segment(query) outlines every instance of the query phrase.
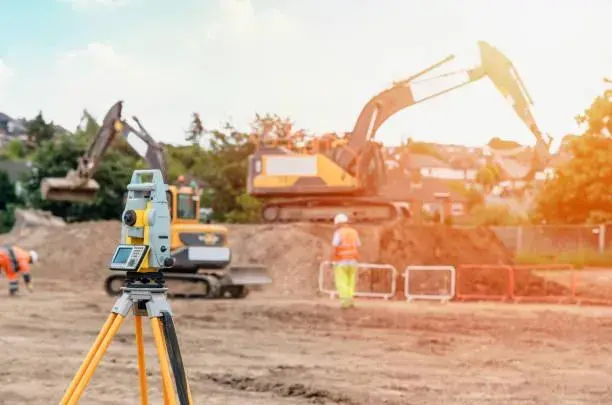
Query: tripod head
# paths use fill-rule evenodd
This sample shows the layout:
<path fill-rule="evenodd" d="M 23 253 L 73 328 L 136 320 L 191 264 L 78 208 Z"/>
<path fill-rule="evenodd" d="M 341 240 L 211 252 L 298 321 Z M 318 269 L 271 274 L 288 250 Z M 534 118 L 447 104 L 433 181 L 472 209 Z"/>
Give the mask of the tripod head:
<path fill-rule="evenodd" d="M 127 187 L 128 193 L 124 211 L 122 215 L 121 241 L 114 252 L 109 268 L 115 271 L 125 271 L 129 273 L 154 273 L 175 265 L 170 253 L 170 215 L 166 193 L 166 188 L 161 171 L 156 169 L 154 170 L 135 170 Z"/>

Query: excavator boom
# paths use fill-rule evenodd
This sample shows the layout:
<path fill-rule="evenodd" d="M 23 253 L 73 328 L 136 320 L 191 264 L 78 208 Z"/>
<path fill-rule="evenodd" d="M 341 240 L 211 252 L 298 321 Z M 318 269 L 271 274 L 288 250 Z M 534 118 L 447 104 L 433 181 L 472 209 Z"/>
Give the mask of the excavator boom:
<path fill-rule="evenodd" d="M 105 116 L 101 126 L 84 155 L 79 158 L 76 170 L 72 170 L 63 178 L 45 178 L 41 183 L 40 188 L 43 199 L 55 201 L 90 202 L 94 200 L 96 194 L 100 187 L 98 183 L 93 179 L 93 175 L 108 148 L 118 136 L 123 137 L 130 145 L 147 163 L 150 168 L 161 170 L 165 180 L 167 183 L 167 171 L 165 155 L 163 149 L 142 126 L 136 117 L 132 117 L 139 127 L 139 131 L 121 118 L 122 108 L 122 101 L 117 101 L 109 110 Z"/>
<path fill-rule="evenodd" d="M 510 60 L 496 48 L 481 40 L 478 44 L 480 55 L 480 65 L 470 69 L 462 70 L 440 75 L 429 80 L 456 74 L 464 74 L 464 80 L 455 85 L 421 98 L 415 98 L 411 85 L 416 79 L 450 61 L 454 59 L 453 54 L 407 79 L 395 82 L 393 86 L 372 97 L 361 111 L 351 133 L 351 137 L 344 149 L 338 152 L 335 161 L 347 171 L 355 173 L 355 164 L 382 124 L 399 111 L 458 89 L 487 77 L 504 98 L 510 101 L 516 113 L 529 129 L 536 139 L 536 151 L 533 172 L 541 169 L 550 158 L 548 151 L 552 139 L 545 140 L 531 112 L 530 107 L 533 103 L 516 69 Z"/>
<path fill-rule="evenodd" d="M 532 178 L 536 172 L 543 169 L 550 158 L 549 150 L 550 139 L 546 142 L 532 115 L 530 108 L 532 101 L 511 61 L 497 49 L 485 42 L 479 42 L 480 64 L 474 67 L 419 80 L 423 82 L 456 75 L 464 75 L 458 82 L 419 98 L 414 95 L 413 84 L 425 74 L 453 60 L 454 56 L 449 56 L 405 80 L 398 81 L 369 100 L 362 109 L 351 131 L 343 141 L 329 150 L 306 152 L 283 147 L 262 145 L 249 159 L 247 189 L 251 195 L 266 199 L 262 211 L 264 222 L 330 220 L 337 212 L 349 212 L 356 220 L 379 220 L 383 217 L 391 218 L 404 211 L 401 201 L 395 201 L 385 196 L 386 170 L 380 144 L 373 141 L 378 130 L 391 116 L 404 109 L 461 88 L 487 77 L 499 92 L 510 101 L 515 112 L 537 139 L 533 162 L 523 179 Z"/>

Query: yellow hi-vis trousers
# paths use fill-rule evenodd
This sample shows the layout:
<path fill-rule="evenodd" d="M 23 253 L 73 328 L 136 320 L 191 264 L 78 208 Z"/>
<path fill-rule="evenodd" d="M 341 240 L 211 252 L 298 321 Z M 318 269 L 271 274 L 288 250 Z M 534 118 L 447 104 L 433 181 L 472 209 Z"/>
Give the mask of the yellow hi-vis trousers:
<path fill-rule="evenodd" d="M 343 306 L 351 306 L 356 284 L 357 263 L 351 264 L 340 263 L 334 265 L 335 285 L 337 292 Z"/>

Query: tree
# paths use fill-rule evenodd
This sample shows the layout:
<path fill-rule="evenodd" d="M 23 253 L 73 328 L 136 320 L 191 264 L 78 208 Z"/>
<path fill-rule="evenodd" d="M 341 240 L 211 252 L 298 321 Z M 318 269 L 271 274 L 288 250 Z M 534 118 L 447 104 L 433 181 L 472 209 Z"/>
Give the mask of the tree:
<path fill-rule="evenodd" d="M 190 128 L 187 132 L 186 140 L 194 145 L 199 145 L 205 132 L 205 129 L 200 118 L 199 114 L 194 112 L 193 115 L 192 122 Z"/>
<path fill-rule="evenodd" d="M 27 135 L 28 139 L 28 145 L 32 148 L 40 146 L 42 142 L 47 141 L 53 139 L 55 132 L 55 127 L 53 122 L 49 123 L 46 122 L 43 117 L 42 112 L 39 112 L 36 117 L 32 120 L 28 122 L 26 130 Z"/>
<path fill-rule="evenodd" d="M 538 196 L 533 217 L 537 222 L 556 223 L 600 223 L 612 220 L 612 201 L 610 190 L 612 183 L 612 91 L 606 91 L 600 96 L 596 98 L 588 109 L 576 118 L 578 123 L 586 126 L 583 134 L 570 140 L 568 146 L 573 158 L 564 165 L 558 168 L 553 178 L 546 182 Z"/>
<path fill-rule="evenodd" d="M 101 161 L 93 177 L 99 183 L 100 189 L 91 204 L 43 200 L 40 194 L 40 182 L 47 177 L 64 177 L 70 169 L 76 168 L 78 157 L 82 155 L 100 126 L 93 122 L 88 122 L 84 130 L 78 129 L 74 135 L 61 134 L 50 140 L 43 141 L 34 154 L 32 160 L 33 171 L 25 184 L 26 195 L 28 204 L 34 208 L 48 210 L 68 221 L 75 221 L 109 219 L 119 219 L 123 208 L 123 197 L 126 186 L 129 182 L 134 169 L 142 167 L 142 163 L 128 146 L 123 145 L 124 140 L 118 139 L 116 145 L 112 145 Z M 89 115 L 88 120 L 96 121 Z M 126 153 L 129 148 L 130 152 Z"/>
<path fill-rule="evenodd" d="M 502 176 L 499 169 L 496 165 L 492 164 L 487 164 L 479 169 L 476 175 L 476 179 L 475 179 L 478 184 L 482 185 L 487 193 L 501 180 Z"/>
<path fill-rule="evenodd" d="M 0 233 L 9 232 L 15 222 L 14 211 L 16 207 L 21 204 L 21 201 L 15 192 L 15 185 L 10 179 L 7 173 L 3 171 L 0 171 Z"/>
<path fill-rule="evenodd" d="M 0 151 L 0 158 L 3 159 L 16 161 L 17 160 L 21 160 L 26 158 L 28 152 L 23 142 L 19 139 L 13 139 L 7 143 Z"/>
<path fill-rule="evenodd" d="M 239 131 L 227 123 L 222 129 L 212 131 L 211 135 L 209 155 L 207 159 L 210 165 L 207 171 L 202 171 L 202 178 L 213 192 L 207 194 L 207 202 L 213 210 L 213 219 L 229 221 L 245 217 L 238 214 L 250 210 L 256 204 L 246 195 L 246 184 L 248 156 L 254 152 L 255 146 L 250 140 L 249 134 Z"/>

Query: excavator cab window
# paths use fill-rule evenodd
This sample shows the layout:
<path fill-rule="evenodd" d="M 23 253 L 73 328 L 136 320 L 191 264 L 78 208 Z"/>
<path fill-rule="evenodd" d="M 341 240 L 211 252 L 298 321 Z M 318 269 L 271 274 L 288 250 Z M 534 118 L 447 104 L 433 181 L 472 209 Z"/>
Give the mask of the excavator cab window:
<path fill-rule="evenodd" d="M 196 208 L 197 202 L 193 199 L 193 195 L 189 194 L 185 194 L 179 193 L 177 196 L 177 217 L 180 219 L 196 219 Z"/>

